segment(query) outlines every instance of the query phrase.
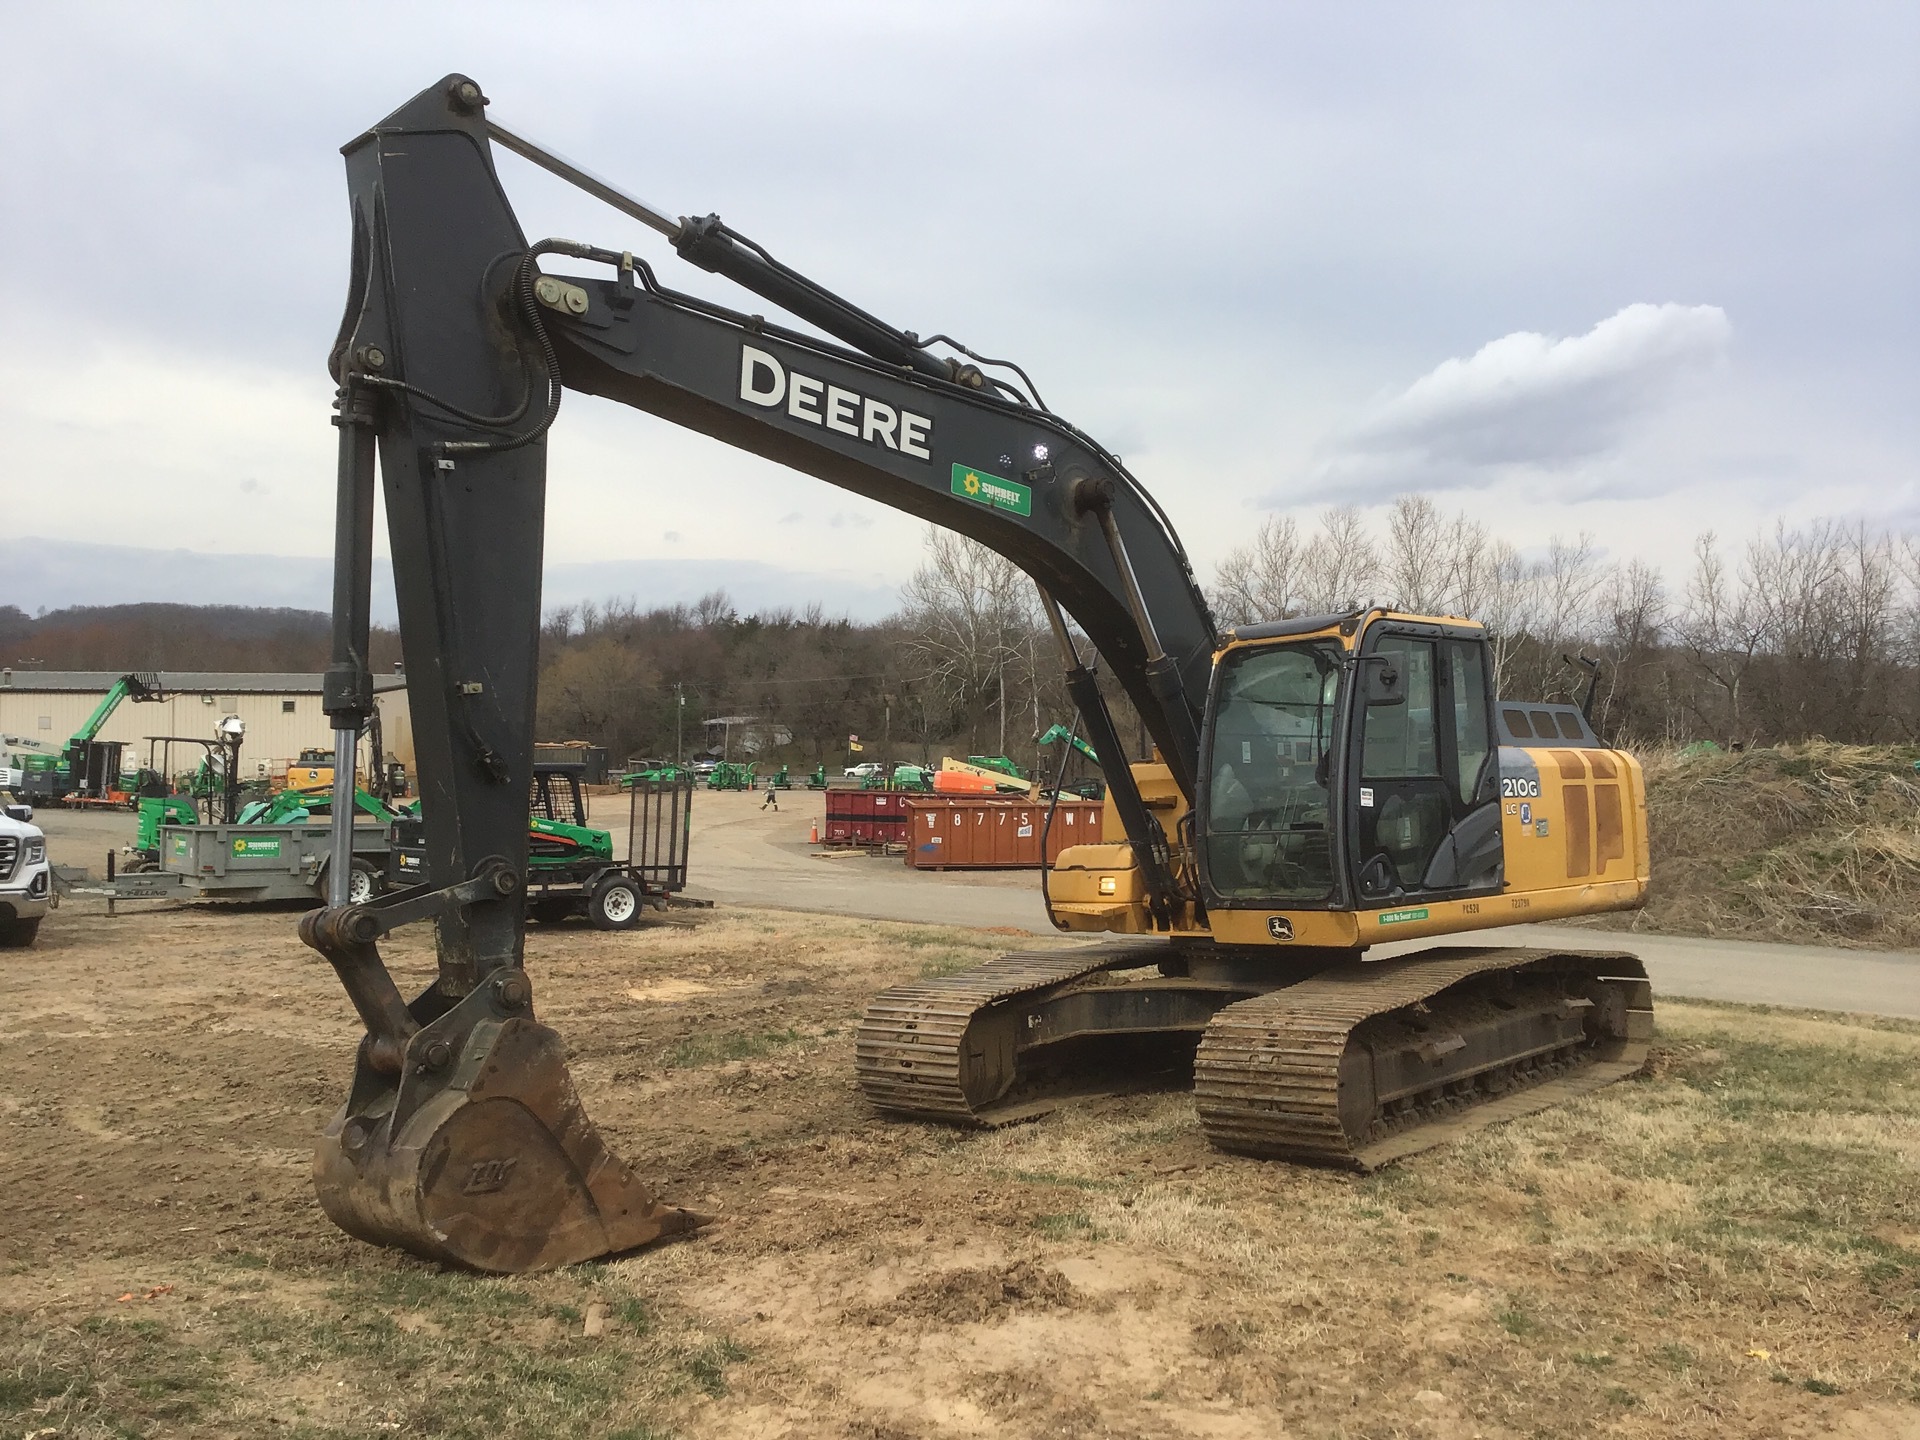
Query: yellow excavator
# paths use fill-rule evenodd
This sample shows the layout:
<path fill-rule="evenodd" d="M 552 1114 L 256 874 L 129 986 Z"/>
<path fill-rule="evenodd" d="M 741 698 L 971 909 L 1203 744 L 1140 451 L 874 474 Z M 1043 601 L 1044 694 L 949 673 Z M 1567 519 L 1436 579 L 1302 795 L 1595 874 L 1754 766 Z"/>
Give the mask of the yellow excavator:
<path fill-rule="evenodd" d="M 1638 1070 L 1651 1036 L 1651 992 L 1638 961 L 1622 953 L 1435 947 L 1383 961 L 1362 961 L 1368 948 L 1640 905 L 1648 880 L 1644 783 L 1635 758 L 1600 744 L 1580 707 L 1492 701 L 1486 636 L 1472 621 L 1370 610 L 1230 630 L 1213 653 L 1196 798 L 1163 759 L 1129 765 L 1130 784 L 1168 844 L 1165 883 L 1109 805 L 1102 842 L 1066 849 L 1048 878 L 1048 912 L 1061 930 L 1157 938 L 1005 957 L 969 973 L 901 986 L 874 1001 L 859 1032 L 859 1081 L 873 1103 L 896 1113 L 989 1124 L 1030 1117 L 1092 1082 L 1191 1065 L 1202 1128 L 1222 1149 L 1368 1169 L 1480 1125 L 1540 1108 Z"/>
<path fill-rule="evenodd" d="M 1024 371 L 953 342 L 895 329 L 808 279 L 714 216 L 673 218 L 491 120 L 478 83 L 452 74 L 346 146 L 353 242 L 347 310 L 331 356 L 339 435 L 333 659 L 324 684 L 341 790 L 373 701 L 367 650 L 376 450 L 384 489 L 424 811 L 425 881 L 361 904 L 340 891 L 302 921 L 302 936 L 334 965 L 366 1028 L 350 1094 L 320 1140 L 314 1170 L 322 1207 L 349 1233 L 483 1271 L 526 1271 L 624 1250 L 699 1225 L 608 1149 L 573 1091 L 559 1035 L 536 1019 L 523 942 L 547 435 L 568 389 L 611 398 L 959 532 L 1009 557 L 1036 582 L 1079 722 L 1108 788 L 1103 839 L 1067 850 L 1043 880 L 1054 925 L 1095 942 L 1004 957 L 971 972 L 899 986 L 874 999 L 857 1032 L 857 1082 L 879 1111 L 963 1124 L 997 1124 L 1146 1074 L 1193 1080 L 1201 1124 L 1215 1145 L 1253 1154 L 1362 1168 L 1610 1081 L 1642 1064 L 1651 1030 L 1651 991 L 1638 960 L 1615 951 L 1491 946 L 1482 931 L 1639 905 L 1648 879 L 1642 772 L 1631 756 L 1602 744 L 1580 707 L 1496 701 L 1489 641 L 1473 621 L 1376 608 L 1220 630 L 1166 513 L 1114 454 L 1047 408 Z M 563 177 L 810 328 L 797 328 L 667 288 L 633 251 L 523 236 L 493 166 L 496 145 Z M 411 1001 L 397 990 L 378 943 L 401 924 L 436 923 L 438 978 Z M 1151 743 L 1131 759 L 1086 648 L 1104 662 Z"/>

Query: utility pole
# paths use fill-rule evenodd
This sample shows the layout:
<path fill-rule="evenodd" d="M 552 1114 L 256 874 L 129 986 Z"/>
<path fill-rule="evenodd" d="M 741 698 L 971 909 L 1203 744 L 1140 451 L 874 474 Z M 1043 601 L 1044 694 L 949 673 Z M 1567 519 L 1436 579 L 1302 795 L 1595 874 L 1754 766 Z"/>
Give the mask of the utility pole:
<path fill-rule="evenodd" d="M 891 744 L 891 707 L 894 697 L 891 693 L 883 694 L 884 710 L 883 753 L 883 760 L 890 764 L 892 759 Z"/>
<path fill-rule="evenodd" d="M 684 763 L 683 727 L 685 699 L 683 683 L 677 682 L 674 687 L 677 699 L 676 712 L 676 752 L 675 763 L 677 768 Z"/>

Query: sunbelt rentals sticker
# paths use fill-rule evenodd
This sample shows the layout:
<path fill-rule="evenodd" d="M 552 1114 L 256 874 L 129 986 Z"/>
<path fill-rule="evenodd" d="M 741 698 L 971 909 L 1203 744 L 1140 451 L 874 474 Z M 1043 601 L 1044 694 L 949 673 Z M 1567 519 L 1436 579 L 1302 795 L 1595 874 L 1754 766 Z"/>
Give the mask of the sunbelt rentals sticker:
<path fill-rule="evenodd" d="M 1025 517 L 1031 517 L 1031 490 L 1023 484 L 994 476 L 976 468 L 955 464 L 952 468 L 950 488 L 953 494 Z"/>
<path fill-rule="evenodd" d="M 263 836 L 259 837 L 233 837 L 231 851 L 235 858 L 253 857 L 270 858 L 280 858 L 282 840 L 281 836 Z"/>

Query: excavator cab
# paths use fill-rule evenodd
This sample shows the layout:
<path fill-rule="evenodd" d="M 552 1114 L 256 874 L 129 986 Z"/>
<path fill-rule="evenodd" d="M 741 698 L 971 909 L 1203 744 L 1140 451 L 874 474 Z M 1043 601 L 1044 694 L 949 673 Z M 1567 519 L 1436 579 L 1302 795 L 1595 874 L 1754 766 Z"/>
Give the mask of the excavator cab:
<path fill-rule="evenodd" d="M 1300 638 L 1243 638 L 1225 650 L 1216 668 L 1198 819 L 1200 875 L 1210 910 L 1245 906 L 1332 910 L 1497 892 L 1503 880 L 1494 705 L 1485 637 L 1477 625 L 1415 621 L 1371 611 L 1365 615 L 1264 627 Z"/>

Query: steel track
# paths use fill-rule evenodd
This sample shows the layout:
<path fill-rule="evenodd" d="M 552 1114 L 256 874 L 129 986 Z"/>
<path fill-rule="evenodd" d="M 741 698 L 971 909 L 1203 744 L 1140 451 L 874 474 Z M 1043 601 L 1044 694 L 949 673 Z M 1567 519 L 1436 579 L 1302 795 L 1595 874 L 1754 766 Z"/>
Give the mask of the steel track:
<path fill-rule="evenodd" d="M 1394 961 L 1348 966 L 1225 1008 L 1213 1018 L 1196 1057 L 1194 1094 L 1203 1129 L 1213 1145 L 1234 1152 L 1368 1170 L 1490 1124 L 1548 1107 L 1636 1072 L 1644 1065 L 1651 1035 L 1651 995 L 1640 960 L 1621 953 L 1490 949 L 1433 951 Z M 1569 992 L 1601 986 L 1603 1025 L 1560 1043 L 1505 1057 L 1473 1071 L 1439 1075 L 1431 1086 L 1354 1115 L 1352 1067 L 1369 1059 L 1356 1046 L 1356 1033 L 1369 1021 L 1416 1010 L 1421 1030 L 1444 1036 L 1486 1000 L 1478 982 L 1547 975 L 1560 979 Z"/>
<path fill-rule="evenodd" d="M 959 974 L 900 985 L 883 992 L 868 1005 L 856 1036 L 856 1074 L 861 1090 L 875 1107 L 891 1113 L 946 1122 L 1000 1123 L 1036 1112 L 1034 1107 L 994 1107 L 998 1095 L 982 1095 L 979 1068 L 985 1058 L 979 1045 L 967 1046 L 969 1028 L 996 1007 L 1047 993 L 1101 972 L 1156 964 L 1167 952 L 1163 942 L 1132 942 L 1090 946 L 1073 950 L 1013 953 Z"/>
<path fill-rule="evenodd" d="M 1622 953 L 1495 948 L 1434 950 L 1392 961 L 1348 964 L 1219 1008 L 1207 1025 L 1194 1062 L 1193 1081 L 1202 1130 L 1219 1149 L 1368 1170 L 1492 1123 L 1550 1106 L 1640 1070 L 1651 1034 L 1650 990 L 1639 960 Z M 1066 1093 L 1098 1092 L 1090 1077 L 1037 1087 L 1033 1053 L 1019 1051 L 1021 1017 L 1060 997 L 1110 983 L 1104 973 L 1154 965 L 1167 956 L 1166 943 L 1147 941 L 1008 955 L 961 974 L 895 986 L 870 1003 L 857 1033 L 857 1079 L 869 1102 L 887 1113 L 950 1123 L 997 1125 L 1046 1112 Z M 1485 1054 L 1449 1060 L 1460 1033 L 1494 1035 L 1515 1017 L 1547 1032 Z M 1399 1085 L 1377 1104 L 1371 1103 L 1380 1059 L 1397 1076 L 1422 1075 L 1430 1051 L 1432 1080 Z"/>

